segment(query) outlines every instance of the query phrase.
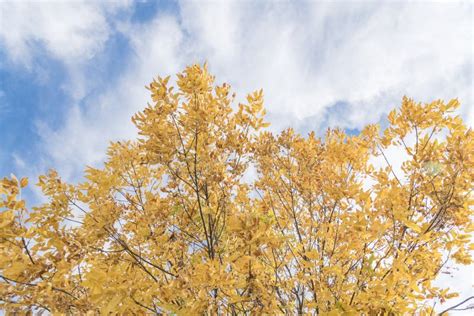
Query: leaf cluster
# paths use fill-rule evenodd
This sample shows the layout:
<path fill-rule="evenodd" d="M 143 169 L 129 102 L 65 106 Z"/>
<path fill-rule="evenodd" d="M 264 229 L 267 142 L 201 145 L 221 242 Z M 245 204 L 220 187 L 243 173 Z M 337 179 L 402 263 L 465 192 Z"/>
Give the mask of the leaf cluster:
<path fill-rule="evenodd" d="M 44 311 L 69 314 L 207 314 L 211 315 L 288 314 L 428 314 L 433 311 L 423 303 L 430 299 L 445 300 L 457 295 L 432 284 L 447 261 L 472 264 L 471 249 L 474 154 L 473 134 L 453 112 L 459 105 L 457 100 L 421 104 L 404 97 L 401 107 L 389 113 L 389 127 L 383 131 L 376 125 L 367 125 L 358 136 L 351 136 L 338 129 L 331 129 L 321 138 L 312 133 L 303 137 L 290 128 L 276 135 L 265 130 L 262 90 L 247 95 L 245 103 L 237 104 L 228 84 L 216 85 L 206 66 L 192 65 L 177 75 L 176 86 L 170 85 L 169 77 L 156 79 L 148 87 L 153 102 L 131 119 L 139 131 L 139 139 L 112 143 L 108 150 L 108 159 L 102 168 L 87 168 L 84 181 L 77 184 L 66 184 L 54 170 L 40 177 L 38 184 L 48 202 L 28 210 L 20 194 L 28 179 L 5 178 L 0 181 L 0 308 L 10 312 Z M 398 158 L 390 156 L 390 152 L 405 157 L 399 168 L 393 166 Z"/>

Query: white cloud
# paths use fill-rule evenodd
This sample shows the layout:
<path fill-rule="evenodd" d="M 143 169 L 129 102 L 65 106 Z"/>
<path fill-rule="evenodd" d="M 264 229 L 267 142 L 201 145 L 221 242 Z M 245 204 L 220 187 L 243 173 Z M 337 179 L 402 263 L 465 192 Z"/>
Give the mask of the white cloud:
<path fill-rule="evenodd" d="M 183 34 L 175 17 L 162 16 L 145 26 L 125 24 L 121 26 L 122 32 L 129 38 L 135 58 L 128 66 L 129 70 L 113 87 L 87 103 L 85 109 L 76 105 L 71 108 L 68 114 L 63 128 L 54 131 L 42 124 L 38 125 L 44 142 L 46 155 L 52 158 L 47 161 L 48 165 L 56 167 L 66 179 L 74 180 L 80 175 L 85 165 L 96 165 L 104 160 L 106 148 L 110 140 L 127 139 L 136 135 L 136 131 L 130 119 L 132 115 L 142 109 L 150 99 L 144 87 L 158 74 L 175 73 L 185 64 L 180 51 Z"/>
<path fill-rule="evenodd" d="M 201 2 L 185 1 L 180 3 L 179 17 L 160 14 L 153 20 L 144 24 L 135 24 L 125 21 L 117 22 L 114 30 L 128 38 L 134 52 L 125 72 L 114 86 L 87 102 L 83 108 L 73 107 L 63 128 L 58 130 L 43 129 L 46 151 L 66 167 L 75 170 L 85 163 L 95 163 L 103 159 L 101 154 L 109 139 L 126 137 L 134 133 L 128 118 L 147 103 L 147 91 L 142 87 L 157 75 L 173 74 L 189 63 L 208 61 L 218 80 L 230 82 L 241 96 L 245 93 L 263 87 L 265 92 L 267 108 L 275 130 L 292 124 L 304 130 L 325 128 L 328 124 L 357 129 L 368 123 L 376 122 L 389 110 L 398 105 L 405 94 L 421 101 L 459 97 L 463 105 L 461 112 L 467 120 L 472 116 L 472 48 L 473 34 L 469 31 L 472 20 L 472 5 L 431 3 L 415 4 L 390 3 L 383 5 L 356 3 L 304 3 L 298 6 L 288 2 L 268 3 L 256 2 Z M 87 2 L 72 6 L 62 5 L 63 16 L 74 11 L 92 13 L 81 28 L 75 22 L 58 21 L 46 23 L 53 19 L 44 13 L 36 35 L 22 36 L 23 42 L 32 37 L 46 38 L 61 26 L 66 30 L 48 40 L 52 55 L 74 56 L 73 50 L 62 52 L 63 39 L 70 37 L 83 46 L 75 52 L 86 58 L 102 45 L 105 37 L 110 36 L 106 15 L 117 8 Z M 81 71 L 82 63 L 72 64 L 70 92 L 78 103 L 87 92 L 89 78 Z M 90 136 L 80 152 L 63 150 L 63 144 L 80 143 L 83 136 L 77 129 L 85 129 Z M 339 100 L 346 104 L 341 111 L 335 112 Z M 82 35 L 93 29 L 91 37 Z M 28 10 L 20 5 L 15 11 Z"/>
<path fill-rule="evenodd" d="M 107 18 L 122 9 L 130 7 L 130 0 L 98 1 L 20 1 L 0 1 L 0 46 L 6 54 L 7 60 L 17 66 L 24 67 L 35 74 L 37 80 L 44 83 L 48 81 L 50 75 L 48 69 L 35 63 L 35 58 L 44 55 L 62 63 L 66 70 L 69 81 L 59 88 L 64 90 L 76 100 L 83 98 L 87 93 L 89 78 L 86 78 L 83 72 L 84 66 L 102 51 L 107 41 L 114 30 Z"/>
<path fill-rule="evenodd" d="M 108 1 L 106 5 L 97 1 L 1 1 L 0 6 L 0 43 L 4 45 L 9 57 L 15 62 L 28 65 L 32 57 L 37 53 L 40 46 L 55 58 L 68 62 L 92 58 L 101 49 L 109 36 L 110 30 L 105 14 L 113 12 L 122 7 L 128 5 L 126 1 Z"/>
<path fill-rule="evenodd" d="M 220 78 L 230 79 L 238 89 L 245 91 L 263 87 L 266 93 L 268 111 L 284 117 L 293 116 L 300 119 L 312 116 L 315 125 L 323 123 L 324 109 L 341 100 L 350 104 L 348 115 L 344 121 L 346 127 L 360 127 L 369 122 L 375 122 L 389 109 L 399 104 L 401 97 L 405 94 L 423 101 L 430 101 L 434 98 L 460 98 L 466 112 L 472 102 L 472 52 L 471 48 L 473 37 L 470 27 L 472 22 L 472 6 L 465 4 L 414 4 L 390 3 L 385 5 L 336 3 L 332 4 L 309 3 L 296 7 L 288 3 L 278 3 L 274 5 L 249 3 L 225 4 L 221 10 L 214 4 L 205 5 L 195 2 L 185 2 L 182 6 L 183 27 L 190 33 L 193 47 L 210 61 Z M 278 128 L 286 122 L 276 122 Z"/>

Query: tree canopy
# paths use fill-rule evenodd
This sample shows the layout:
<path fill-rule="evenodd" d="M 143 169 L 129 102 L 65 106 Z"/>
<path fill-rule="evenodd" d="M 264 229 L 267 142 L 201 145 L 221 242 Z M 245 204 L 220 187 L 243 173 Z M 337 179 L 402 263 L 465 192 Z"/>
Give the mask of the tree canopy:
<path fill-rule="evenodd" d="M 444 265 L 450 262 L 470 264 L 473 205 L 474 153 L 473 133 L 454 112 L 459 105 L 457 100 L 420 103 L 404 97 L 400 106 L 388 115 L 389 126 L 382 131 L 378 125 L 368 125 L 357 135 L 349 135 L 340 129 L 330 129 L 320 138 L 313 132 L 303 137 L 291 128 L 275 134 L 266 131 L 262 90 L 248 94 L 245 102 L 238 104 L 228 84 L 216 85 L 206 66 L 192 65 L 177 75 L 175 84 L 170 84 L 169 77 L 156 79 L 148 87 L 153 102 L 131 119 L 139 131 L 138 139 L 110 143 L 104 167 L 88 167 L 81 183 L 65 183 L 54 170 L 40 177 L 38 184 L 48 202 L 29 209 L 20 195 L 29 180 L 13 176 L 0 180 L 0 308 L 10 312 L 45 311 L 70 314 L 174 314 L 178 315 L 317 314 L 430 314 L 433 308 L 425 302 L 431 299 L 445 300 L 457 294 L 432 284 Z M 404 157 L 400 168 L 393 165 L 399 157 Z"/>

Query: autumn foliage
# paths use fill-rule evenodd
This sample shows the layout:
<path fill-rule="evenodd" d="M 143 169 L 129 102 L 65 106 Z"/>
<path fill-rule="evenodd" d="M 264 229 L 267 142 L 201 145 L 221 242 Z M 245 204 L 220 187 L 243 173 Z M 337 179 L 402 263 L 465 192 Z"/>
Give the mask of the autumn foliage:
<path fill-rule="evenodd" d="M 276 135 L 266 131 L 262 91 L 250 93 L 243 104 L 237 104 L 228 84 L 217 85 L 205 66 L 193 65 L 177 75 L 175 87 L 165 78 L 159 78 L 150 84 L 152 103 L 132 118 L 139 132 L 138 140 L 113 142 L 108 149 L 108 158 L 103 168 L 86 168 L 83 183 L 65 184 L 54 170 L 40 177 L 38 185 L 49 202 L 29 209 L 20 195 L 28 179 L 4 178 L 0 184 L 0 308 L 10 312 L 45 311 L 70 314 L 109 314 L 246 315 L 343 314 L 429 314 L 433 306 L 423 303 L 430 299 L 445 300 L 456 295 L 432 284 L 446 262 L 471 263 L 469 234 L 474 230 L 469 218 L 473 215 L 474 145 L 473 134 L 453 112 L 458 106 L 457 100 L 421 104 L 404 97 L 400 108 L 388 114 L 389 126 L 383 131 L 376 125 L 368 125 L 355 137 L 339 129 L 328 130 L 323 138 L 311 133 L 303 137 L 290 128 Z M 395 152 L 405 160 L 399 168 L 396 159 L 388 152 Z"/>

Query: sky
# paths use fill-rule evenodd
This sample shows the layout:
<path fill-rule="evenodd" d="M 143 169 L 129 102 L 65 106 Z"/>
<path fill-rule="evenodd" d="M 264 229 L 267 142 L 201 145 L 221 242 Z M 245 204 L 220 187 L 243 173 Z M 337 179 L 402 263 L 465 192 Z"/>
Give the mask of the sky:
<path fill-rule="evenodd" d="M 0 0 L 0 176 L 13 174 L 35 178 L 54 166 L 67 181 L 78 181 L 86 165 L 99 166 L 104 161 L 106 147 L 111 140 L 134 138 L 137 133 L 129 117 L 145 107 L 150 98 L 144 86 L 158 76 L 174 75 L 190 64 L 207 62 L 217 81 L 229 83 L 240 97 L 263 87 L 268 116 L 273 132 L 291 126 L 303 134 L 313 130 L 320 134 L 328 127 L 339 127 L 355 135 L 367 123 L 386 124 L 386 114 L 399 105 L 404 94 L 421 102 L 457 98 L 462 103 L 459 113 L 468 125 L 474 125 L 473 92 L 474 7 L 472 2 L 440 1 L 436 2 L 354 1 L 312 2 L 288 1 L 221 1 L 217 2 L 169 1 L 10 1 Z M 473 267 L 454 270 L 453 276 L 443 276 L 441 282 L 461 291 L 461 297 L 472 295 Z M 33 190 L 28 197 L 33 202 L 40 198 Z"/>

